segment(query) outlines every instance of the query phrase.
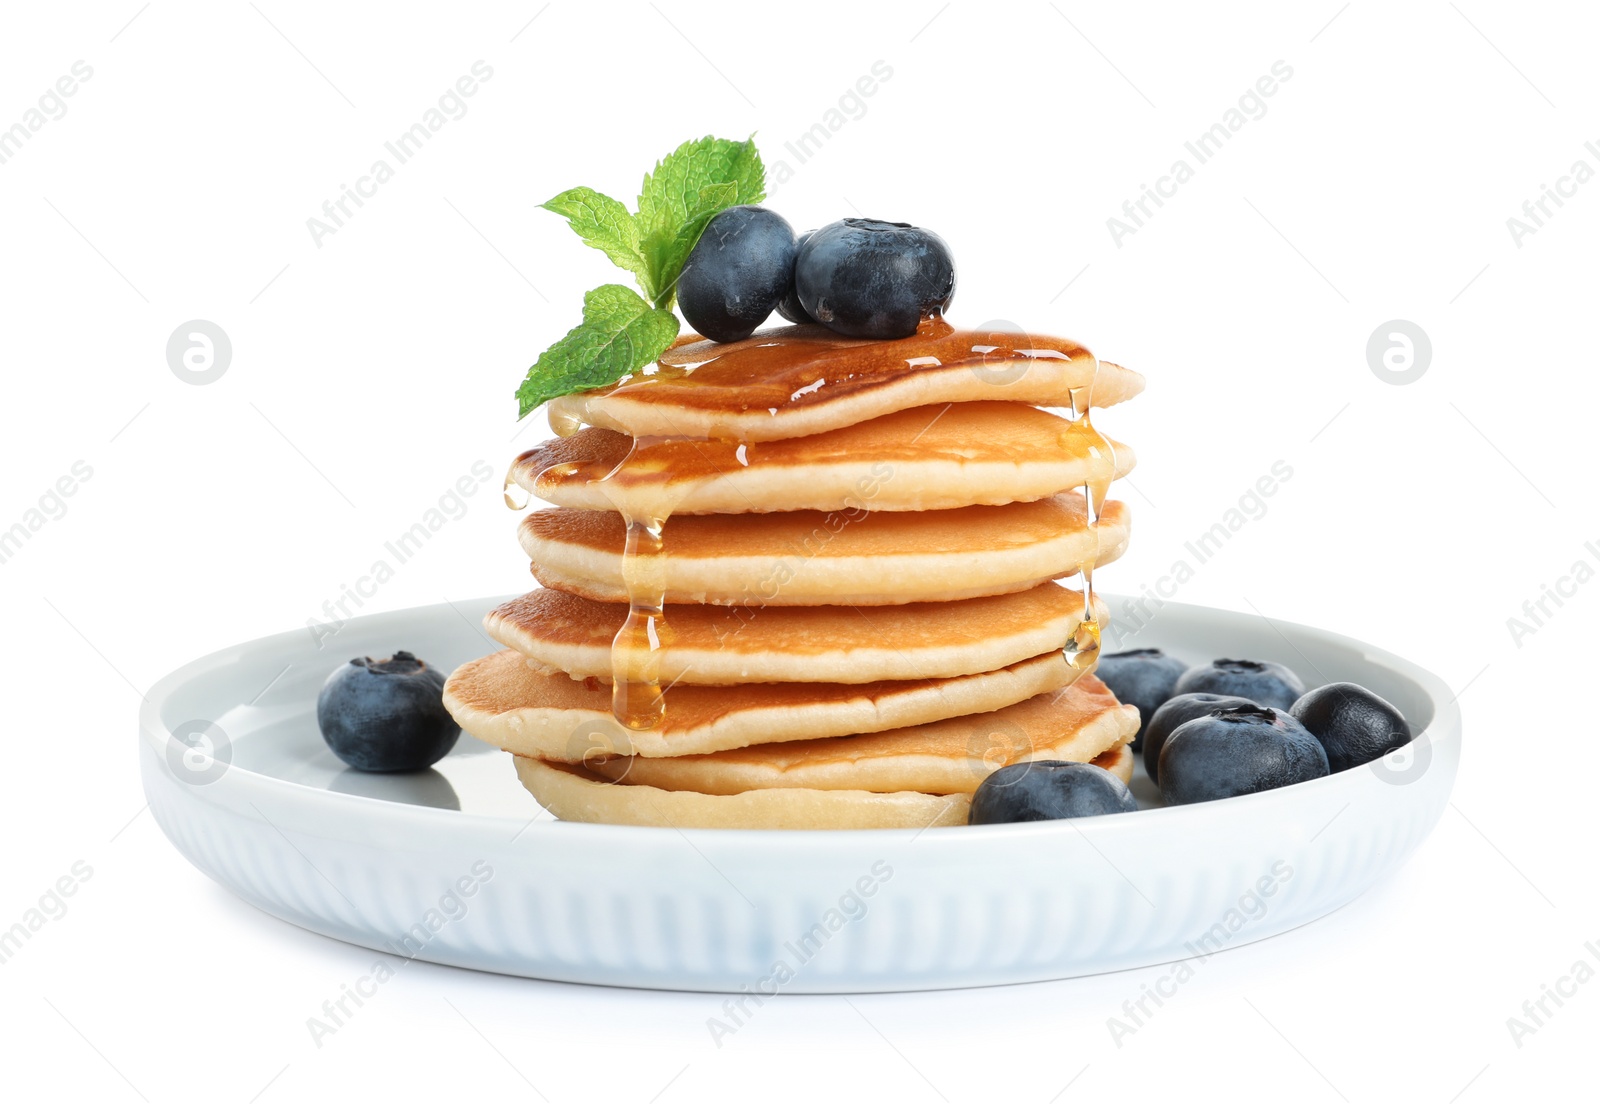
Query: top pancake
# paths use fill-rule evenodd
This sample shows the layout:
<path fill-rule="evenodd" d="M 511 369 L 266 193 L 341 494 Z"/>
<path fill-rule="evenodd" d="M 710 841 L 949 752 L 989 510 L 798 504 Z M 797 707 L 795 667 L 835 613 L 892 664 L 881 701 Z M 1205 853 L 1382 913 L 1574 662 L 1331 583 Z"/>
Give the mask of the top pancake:
<path fill-rule="evenodd" d="M 1088 405 L 1104 407 L 1129 399 L 1144 388 L 1141 375 L 1097 359 L 1071 340 L 1011 331 L 959 331 L 941 320 L 929 320 L 915 337 L 889 341 L 850 339 L 818 325 L 775 328 L 734 343 L 687 341 L 662 354 L 656 372 L 635 375 L 611 387 L 561 397 L 549 405 L 552 423 L 575 420 L 637 437 L 670 435 L 760 442 L 817 434 L 909 408 L 951 402 L 1002 400 L 1049 406 L 1072 406 L 1071 393 L 1080 388 Z"/>
<path fill-rule="evenodd" d="M 977 401 L 907 409 L 809 437 L 749 444 L 692 438 L 634 440 L 615 431 L 591 427 L 524 452 L 512 465 L 511 479 L 528 491 L 559 506 L 598 510 L 625 509 L 637 517 L 806 510 L 922 511 L 1037 500 L 1086 483 L 1102 486 L 1132 470 L 1134 458 L 1130 447 L 1100 437 L 1092 429 L 1023 403 Z"/>

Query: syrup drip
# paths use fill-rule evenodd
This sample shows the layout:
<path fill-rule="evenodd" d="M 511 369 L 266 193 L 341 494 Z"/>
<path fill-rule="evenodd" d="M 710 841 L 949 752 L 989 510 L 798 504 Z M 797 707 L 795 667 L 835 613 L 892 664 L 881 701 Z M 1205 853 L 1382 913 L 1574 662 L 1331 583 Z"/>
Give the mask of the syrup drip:
<path fill-rule="evenodd" d="M 597 483 L 626 523 L 626 537 L 621 571 L 630 609 L 612 644 L 612 714 L 618 723 L 632 730 L 649 730 L 661 726 L 666 716 L 666 695 L 661 683 L 661 655 L 672 639 L 665 612 L 666 564 L 664 549 L 664 528 L 681 494 L 657 488 L 630 488 L 616 478 L 626 471 L 668 470 L 688 440 L 675 438 L 636 437 L 627 455 Z"/>
<path fill-rule="evenodd" d="M 562 438 L 567 438 L 577 433 L 582 427 L 582 422 L 575 415 L 550 407 L 548 411 L 548 421 L 553 433 Z"/>
<path fill-rule="evenodd" d="M 1081 622 L 1063 649 L 1065 658 L 1078 676 L 1094 671 L 1101 647 L 1101 628 L 1096 614 L 1093 571 L 1100 557 L 1099 521 L 1115 468 L 1114 450 L 1111 444 L 1091 423 L 1092 389 L 1081 387 L 1069 391 L 1072 424 L 1061 436 L 1061 445 L 1088 459 L 1091 464 L 1091 472 L 1083 487 L 1087 508 L 1087 520 L 1093 536 L 1093 552 L 1079 566 L 1083 584 L 1084 612 Z"/>
<path fill-rule="evenodd" d="M 514 459 L 504 478 L 503 491 L 503 500 L 507 508 L 517 511 L 525 510 L 531 499 L 531 494 L 519 485 L 513 478 L 516 467 L 516 460 Z"/>
<path fill-rule="evenodd" d="M 637 519 L 623 512 L 627 530 L 622 566 L 624 583 L 629 599 L 629 613 L 612 646 L 613 690 L 613 717 L 628 729 L 646 730 L 658 727 L 665 718 L 665 696 L 660 681 L 660 656 L 669 634 L 664 612 L 665 568 L 663 553 L 664 519 L 652 518 Z"/>
<path fill-rule="evenodd" d="M 613 715 L 617 722 L 633 731 L 659 728 L 665 717 L 665 692 L 661 684 L 661 654 L 671 640 L 665 614 L 666 565 L 663 550 L 664 527 L 682 493 L 616 478 L 623 474 L 681 469 L 685 450 L 698 452 L 698 441 L 686 438 L 640 437 L 633 439 L 628 453 L 606 473 L 593 481 L 623 518 L 627 531 L 621 569 L 630 609 L 611 646 Z M 518 464 L 514 461 L 506 479 L 504 498 L 507 506 L 520 511 L 527 506 L 531 495 L 513 477 Z M 572 478 L 582 466 L 566 460 L 542 468 L 528 483 L 536 486 L 545 479 Z M 551 427 L 560 437 L 570 437 L 582 426 L 578 418 L 551 413 Z"/>

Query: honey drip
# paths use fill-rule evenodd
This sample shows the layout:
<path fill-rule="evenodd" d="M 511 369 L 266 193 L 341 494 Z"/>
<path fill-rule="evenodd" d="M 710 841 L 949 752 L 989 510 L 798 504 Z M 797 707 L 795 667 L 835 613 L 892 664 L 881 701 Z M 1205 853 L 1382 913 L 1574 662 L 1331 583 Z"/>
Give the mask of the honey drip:
<path fill-rule="evenodd" d="M 661 437 L 637 437 L 624 459 L 599 481 L 599 486 L 622 517 L 627 529 L 621 571 L 630 609 L 611 646 L 613 717 L 620 725 L 637 731 L 661 727 L 666 715 L 666 691 L 661 684 L 661 652 L 671 644 L 671 632 L 665 615 L 666 565 L 664 550 L 664 528 L 681 494 L 657 488 L 631 486 L 617 477 L 626 472 L 673 470 L 685 446 L 695 447 L 693 440 Z"/>
<path fill-rule="evenodd" d="M 527 507 L 531 499 L 531 494 L 520 486 L 514 479 L 513 475 L 517 466 L 515 458 L 505 475 L 503 487 L 503 499 L 506 507 L 512 510 L 521 511 Z"/>
<path fill-rule="evenodd" d="M 553 433 L 562 438 L 567 438 L 577 433 L 582 427 L 582 422 L 574 415 L 551 408 L 548 412 L 548 422 Z"/>
<path fill-rule="evenodd" d="M 1090 464 L 1090 473 L 1083 486 L 1087 509 L 1087 520 L 1093 539 L 1092 553 L 1079 565 L 1083 588 L 1084 614 L 1072 637 L 1063 648 L 1064 656 L 1077 675 L 1092 672 L 1096 665 L 1101 647 L 1101 630 L 1096 611 L 1093 571 L 1100 558 L 1099 520 L 1115 469 L 1114 448 L 1092 425 L 1092 389 L 1081 387 L 1070 390 L 1071 424 L 1061 437 L 1061 445 L 1074 455 L 1084 457 Z"/>
<path fill-rule="evenodd" d="M 635 518 L 623 511 L 627 529 L 622 567 L 624 583 L 629 599 L 629 613 L 612 643 L 613 695 L 613 717 L 629 729 L 646 730 L 659 726 L 665 718 L 665 697 L 661 682 L 661 651 L 667 643 L 669 633 L 664 614 L 665 568 L 663 553 L 664 518 Z"/>

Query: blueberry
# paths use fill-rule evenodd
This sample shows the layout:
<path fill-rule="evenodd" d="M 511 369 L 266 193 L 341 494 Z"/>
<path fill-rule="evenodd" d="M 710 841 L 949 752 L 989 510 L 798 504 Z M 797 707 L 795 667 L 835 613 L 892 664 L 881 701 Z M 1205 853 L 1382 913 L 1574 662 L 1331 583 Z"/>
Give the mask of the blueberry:
<path fill-rule="evenodd" d="M 792 285 L 795 257 L 795 243 L 792 228 L 779 214 L 759 206 L 742 205 L 724 209 L 710 220 L 686 261 L 677 285 L 678 304 L 685 318 L 698 333 L 717 342 L 733 342 L 747 337 L 766 320 Z"/>
<path fill-rule="evenodd" d="M 942 314 L 949 304 L 955 287 L 954 262 L 948 247 L 936 233 L 906 224 L 870 219 L 847 218 L 814 231 L 795 261 L 795 286 L 799 301 L 808 315 L 839 333 L 857 338 L 892 339 L 913 336 L 925 315 Z"/>
<path fill-rule="evenodd" d="M 1154 713 L 1172 695 L 1177 679 L 1189 668 L 1185 663 L 1155 648 L 1143 648 L 1100 656 L 1094 673 L 1107 685 L 1120 702 L 1136 706 L 1140 713 L 1140 729 L 1131 745 L 1136 752 L 1140 750 L 1142 738 Z"/>
<path fill-rule="evenodd" d="M 1195 666 L 1179 677 L 1174 693 L 1206 692 L 1244 697 L 1264 706 L 1287 711 L 1305 691 L 1304 683 L 1291 671 L 1279 663 L 1234 659 L 1218 659 L 1207 665 Z"/>
<path fill-rule="evenodd" d="M 442 703 L 445 675 L 407 651 L 398 651 L 391 657 L 376 661 L 368 657 L 355 658 L 329 675 L 317 699 L 317 721 L 325 742 L 338 757 L 353 768 L 370 772 L 409 772 L 427 768 L 451 751 L 461 731 Z"/>
<path fill-rule="evenodd" d="M 791 281 L 787 291 L 776 308 L 782 317 L 795 324 L 808 324 L 817 322 L 800 303 L 795 284 Z M 796 243 L 797 257 L 799 251 L 803 249 L 807 241 L 816 231 L 811 230 L 797 236 Z"/>
<path fill-rule="evenodd" d="M 1187 693 L 1173 696 L 1157 709 L 1144 728 L 1143 756 L 1147 774 L 1152 781 L 1159 783 L 1159 760 L 1162 748 L 1174 730 L 1181 725 L 1219 710 L 1243 707 L 1260 707 L 1256 702 L 1247 698 L 1209 693 Z"/>
<path fill-rule="evenodd" d="M 1320 686 L 1306 693 L 1289 710 L 1323 745 L 1333 772 L 1365 764 L 1382 757 L 1412 740 L 1411 728 L 1397 708 L 1368 689 L 1352 683 L 1342 682 Z"/>
<path fill-rule="evenodd" d="M 1250 794 L 1326 776 L 1330 767 L 1321 743 L 1293 717 L 1275 708 L 1251 706 L 1223 709 L 1182 724 L 1168 736 L 1159 759 L 1160 793 L 1168 805 L 1193 803 Z"/>
<path fill-rule="evenodd" d="M 1047 760 L 1017 762 L 994 771 L 979 784 L 971 802 L 969 825 L 1050 820 L 1137 811 L 1137 803 L 1126 785 L 1113 774 L 1089 763 Z"/>

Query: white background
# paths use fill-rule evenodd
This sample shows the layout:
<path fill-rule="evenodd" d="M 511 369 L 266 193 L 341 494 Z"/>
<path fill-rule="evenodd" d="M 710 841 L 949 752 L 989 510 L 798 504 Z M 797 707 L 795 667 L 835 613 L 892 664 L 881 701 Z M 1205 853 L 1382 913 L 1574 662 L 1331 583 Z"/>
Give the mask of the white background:
<path fill-rule="evenodd" d="M 0 1084 L 29 1095 L 120 1102 L 538 1101 L 508 1059 L 553 1102 L 718 1100 L 1103 1102 L 1132 1095 L 1224 1101 L 1496 1103 L 1588 1085 L 1600 984 L 1586 986 L 1519 1048 L 1505 1022 L 1600 939 L 1593 865 L 1593 645 L 1600 585 L 1588 584 L 1519 644 L 1506 621 L 1594 552 L 1594 251 L 1600 183 L 1588 183 L 1519 245 L 1506 223 L 1600 139 L 1592 12 L 1526 4 L 1093 5 L 1079 4 L 746 5 L 519 3 L 349 9 L 285 0 L 202 5 L 8 5 L 0 32 L 0 128 L 17 121 L 80 58 L 94 75 L 0 170 L 0 321 L 5 359 L 0 529 L 15 523 L 79 460 L 93 475 L 0 571 L 8 716 L 0 927 L 12 924 L 77 860 L 93 868 L 68 907 L 0 969 Z M 838 998 L 787 997 L 718 1050 L 705 1032 L 712 998 L 552 985 L 417 965 L 318 1049 L 304 1023 L 371 955 L 261 915 L 188 866 L 141 808 L 133 721 L 143 689 L 187 658 L 312 619 L 480 458 L 498 471 L 543 428 L 516 424 L 512 391 L 536 353 L 575 322 L 582 291 L 617 275 L 536 202 L 583 183 L 631 201 L 644 169 L 686 137 L 754 133 L 767 159 L 795 170 L 770 201 L 800 229 L 859 212 L 932 226 L 950 241 L 960 266 L 954 320 L 1004 319 L 1071 336 L 1149 376 L 1146 395 L 1102 422 L 1139 451 L 1134 547 L 1102 586 L 1132 593 L 1157 578 L 1279 458 L 1295 474 L 1179 597 L 1324 626 L 1379 643 L 1435 670 L 1461 695 L 1469 746 L 1451 810 L 1402 873 L 1343 911 L 1285 936 L 1226 953 L 1120 1048 L 1105 1023 L 1142 986 L 1141 973 L 966 993 L 860 997 L 861 1018 Z M 514 591 L 528 582 L 509 514 L 488 486 L 367 607 L 372 611 Z M 305 225 L 480 58 L 494 75 L 426 148 L 319 247 Z M 1115 243 L 1105 223 L 1281 59 L 1294 76 L 1138 233 Z M 235 352 L 223 379 L 197 388 L 169 372 L 163 349 L 178 324 L 198 317 L 223 326 Z M 1432 336 L 1429 372 L 1403 388 L 1378 380 L 1364 354 L 1374 329 L 1399 317 Z M 783 151 L 881 59 L 893 75 L 805 165 Z"/>

